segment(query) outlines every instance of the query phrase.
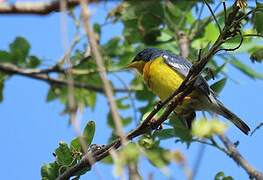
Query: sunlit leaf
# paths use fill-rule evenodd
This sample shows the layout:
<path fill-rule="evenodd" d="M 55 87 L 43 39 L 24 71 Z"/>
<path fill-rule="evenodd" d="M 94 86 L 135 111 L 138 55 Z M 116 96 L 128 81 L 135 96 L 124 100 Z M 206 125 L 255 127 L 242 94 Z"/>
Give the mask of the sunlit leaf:
<path fill-rule="evenodd" d="M 56 162 L 60 165 L 67 165 L 71 164 L 73 160 L 71 152 L 68 146 L 65 142 L 60 142 L 59 144 L 59 148 L 57 148 L 55 152 L 56 154 Z"/>
<path fill-rule="evenodd" d="M 83 136 L 85 139 L 87 147 L 88 146 L 90 145 L 93 139 L 95 132 L 95 122 L 93 121 L 89 121 L 86 125 L 83 132 Z"/>

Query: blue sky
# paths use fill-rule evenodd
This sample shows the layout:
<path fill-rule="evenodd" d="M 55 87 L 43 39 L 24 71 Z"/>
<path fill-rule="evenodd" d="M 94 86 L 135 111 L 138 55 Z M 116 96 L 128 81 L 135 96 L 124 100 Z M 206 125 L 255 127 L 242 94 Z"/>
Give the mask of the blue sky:
<path fill-rule="evenodd" d="M 1 122 L 0 135 L 2 138 L 2 145 L 0 150 L 2 162 L 0 166 L 2 172 L 1 179 L 40 179 L 40 169 L 43 163 L 53 162 L 55 158 L 51 155 L 61 140 L 69 143 L 71 139 L 75 138 L 76 134 L 72 127 L 68 125 L 68 117 L 59 114 L 64 108 L 58 101 L 46 103 L 45 99 L 49 86 L 45 83 L 35 80 L 19 76 L 14 76 L 6 81 L 4 91 L 4 100 L 0 105 Z M 45 59 L 45 64 L 52 64 L 58 60 L 65 52 L 62 41 L 61 24 L 61 17 L 59 13 L 54 13 L 47 16 L 17 16 L 19 15 L 0 16 L 0 22 L 2 25 L 0 29 L 0 49 L 8 50 L 8 44 L 14 40 L 16 36 L 21 36 L 26 38 L 31 44 L 31 49 L 30 53 L 39 57 Z M 220 95 L 220 99 L 227 107 L 240 116 L 240 118 L 247 122 L 252 129 L 256 127 L 262 120 L 262 102 L 263 98 L 262 93 L 263 81 L 256 81 L 249 78 L 231 66 L 227 66 L 227 70 L 233 79 L 239 80 L 239 84 L 228 79 L 226 87 Z M 223 171 L 226 175 L 230 175 L 235 179 L 248 179 L 246 172 L 222 152 L 212 147 L 206 147 L 204 156 L 196 179 L 212 179 L 218 171 Z M 240 144 L 238 148 L 243 156 L 254 166 L 263 172 L 262 157 L 261 159 L 262 147 L 262 130 L 257 131 L 252 137 L 245 135 L 231 124 L 227 134 L 233 141 L 239 140 Z M 106 117 L 108 110 L 108 106 L 104 97 L 100 94 L 95 110 L 86 109 L 83 117 L 83 121 L 94 120 L 96 123 L 96 129 L 95 138 L 93 143 L 100 144 L 106 144 L 111 133 L 106 124 Z M 163 142 L 163 145 L 173 150 L 180 150 L 187 158 L 190 167 L 192 167 L 197 155 L 200 144 L 192 144 L 188 150 L 184 144 L 176 143 L 171 140 Z M 96 168 L 86 174 L 82 179 L 114 179 L 112 166 L 105 165 L 101 163 L 97 163 Z M 167 179 L 162 173 L 151 165 L 144 158 L 140 164 L 142 176 L 146 179 L 149 173 L 153 173 L 154 179 Z M 92 5 L 92 11 L 94 15 L 92 20 L 103 24 L 107 9 L 113 8 L 113 4 Z M 111 37 L 120 34 L 122 26 L 119 24 L 104 26 L 102 34 L 102 42 L 106 42 Z M 179 166 L 173 164 L 168 168 L 174 179 L 184 179 L 184 176 Z M 249 57 L 244 55 L 237 56 L 244 62 L 254 67 L 259 71 L 263 73 L 262 64 L 254 64 L 250 63 Z M 69 18 L 67 24 L 68 39 L 70 43 L 74 35 L 74 26 Z M 127 131 L 135 127 L 131 126 Z M 125 72 L 125 76 L 129 78 Z"/>

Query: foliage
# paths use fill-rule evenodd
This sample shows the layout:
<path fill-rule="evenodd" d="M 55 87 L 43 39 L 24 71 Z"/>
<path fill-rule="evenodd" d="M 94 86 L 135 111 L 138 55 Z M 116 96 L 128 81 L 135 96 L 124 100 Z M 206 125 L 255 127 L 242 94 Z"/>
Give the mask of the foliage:
<path fill-rule="evenodd" d="M 199 49 L 203 50 L 201 56 L 205 55 L 217 38 L 220 32 L 210 13 L 208 16 L 202 17 L 202 3 L 195 1 L 168 1 L 152 2 L 148 1 L 143 4 L 131 1 L 125 1 L 120 3 L 109 12 L 106 21 L 111 24 L 120 23 L 124 26 L 121 36 L 112 37 L 106 44 L 101 44 L 100 39 L 103 33 L 102 24 L 94 23 L 93 28 L 96 34 L 107 73 L 118 79 L 126 87 L 130 87 L 134 92 L 128 92 L 124 95 L 116 94 L 116 100 L 123 124 L 126 128 L 135 119 L 131 116 L 123 116 L 124 112 L 132 108 L 140 114 L 140 120 L 144 120 L 151 111 L 156 103 L 156 96 L 149 91 L 138 74 L 128 73 L 133 78 L 128 82 L 122 78 L 121 73 L 123 67 L 128 64 L 137 52 L 145 47 L 152 47 L 161 48 L 178 54 L 180 49 L 178 40 L 180 31 L 184 31 L 190 42 L 188 59 L 192 62 L 196 61 Z M 145 157 L 150 163 L 158 168 L 162 169 L 171 163 L 174 155 L 172 149 L 162 147 L 161 142 L 171 138 L 176 143 L 184 143 L 188 147 L 199 138 L 210 138 L 214 135 L 221 134 L 226 130 L 227 125 L 215 120 L 209 121 L 205 118 L 201 118 L 193 123 L 193 127 L 190 132 L 177 117 L 170 117 L 162 129 L 145 133 L 136 141 L 130 143 L 124 147 L 115 156 L 103 158 L 102 162 L 115 165 L 115 175 L 121 176 L 122 169 L 133 164 L 136 170 L 141 157 Z M 43 165 L 41 169 L 42 179 L 55 179 L 69 168 L 79 162 L 90 146 L 94 136 L 95 128 L 95 122 L 89 121 L 84 129 L 82 136 L 77 137 L 70 142 L 70 146 L 65 142 L 60 142 L 55 152 L 56 161 Z M 248 17 L 242 19 L 239 30 L 242 36 L 235 34 L 224 43 L 220 48 L 229 49 L 237 47 L 243 38 L 242 46 L 235 51 L 235 53 L 248 53 L 253 61 L 261 62 L 263 58 L 263 48 L 259 39 L 249 35 L 254 34 L 262 38 L 263 30 L 262 20 L 263 16 L 263 5 L 257 2 L 255 7 L 248 7 L 241 10 L 239 14 L 239 18 L 253 8 L 258 8 Z M 211 86 L 214 91 L 219 94 L 226 84 L 230 74 L 226 71 L 229 65 L 238 69 L 245 75 L 253 79 L 263 80 L 263 74 L 250 67 L 249 63 L 232 53 L 218 53 L 211 59 L 207 65 L 215 78 Z M 73 96 L 76 103 L 74 108 L 70 107 L 69 91 L 68 87 L 56 84 L 51 84 L 46 97 L 47 102 L 58 100 L 65 106 L 62 114 L 69 114 L 85 107 L 95 109 L 99 92 L 88 89 L 73 87 Z M 73 81 L 98 87 L 103 87 L 95 61 L 93 56 L 86 57 L 88 47 L 84 43 L 83 48 L 76 48 L 70 55 L 69 60 L 72 66 Z M 17 37 L 9 46 L 9 50 L 0 50 L 0 63 L 8 63 L 23 69 L 44 69 L 41 59 L 30 54 L 30 43 L 22 37 Z M 4 100 L 3 91 L 6 79 L 13 75 L 11 72 L 0 71 L 0 101 Z M 58 78 L 66 80 L 68 67 L 65 63 L 60 66 L 58 61 L 53 72 L 58 73 Z M 118 138 L 112 115 L 109 110 L 107 118 L 107 124 L 112 130 L 112 135 L 109 139 L 109 143 Z M 215 14 L 221 29 L 225 24 L 225 14 L 223 10 Z M 225 176 L 223 172 L 218 172 L 214 179 L 231 180 L 231 176 Z M 83 174 L 90 170 L 89 166 L 74 175 L 78 178 Z M 145 105 L 138 108 L 134 107 L 133 98 Z M 208 72 L 204 72 L 205 79 L 210 80 L 211 76 Z M 231 6 L 225 10 L 228 15 L 232 12 Z M 116 83 L 110 79 L 113 88 L 117 87 Z M 179 158 L 178 153 L 174 159 Z M 157 116 L 164 112 L 160 111 Z"/>
<path fill-rule="evenodd" d="M 95 131 L 95 122 L 93 121 L 89 121 L 84 129 L 82 136 L 80 136 L 72 140 L 70 144 L 70 147 L 68 147 L 67 143 L 61 141 L 58 148 L 56 149 L 54 154 L 56 158 L 55 162 L 49 164 L 49 165 L 45 163 L 41 168 L 41 171 L 42 179 L 47 180 L 51 180 L 55 179 L 62 173 L 72 166 L 79 162 L 84 154 L 85 153 L 84 146 L 89 147 L 93 139 Z M 90 167 L 85 167 L 84 169 L 75 174 L 77 177 L 85 173 L 90 170 Z M 81 137 L 82 139 L 84 141 L 81 141 Z"/>

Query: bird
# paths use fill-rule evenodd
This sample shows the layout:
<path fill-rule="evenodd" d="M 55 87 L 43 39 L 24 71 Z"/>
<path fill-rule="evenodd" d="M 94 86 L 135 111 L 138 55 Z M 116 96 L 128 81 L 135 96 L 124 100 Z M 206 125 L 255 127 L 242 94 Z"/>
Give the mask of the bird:
<path fill-rule="evenodd" d="M 188 60 L 181 56 L 171 52 L 166 51 L 162 49 L 156 48 L 147 48 L 140 51 L 134 58 L 131 63 L 124 67 L 126 69 L 137 69 L 138 71 L 143 77 L 145 83 L 148 87 L 151 90 L 163 101 L 171 95 L 181 84 L 187 75 L 192 65 Z M 194 90 L 186 97 L 182 103 L 178 105 L 174 110 L 174 112 L 188 129 L 191 129 L 191 125 L 196 116 L 195 111 L 207 111 L 213 114 L 217 114 L 222 116 L 229 120 L 236 126 L 244 133 L 248 135 L 250 129 L 248 125 L 244 122 L 236 115 L 229 110 L 217 99 L 217 95 L 210 87 L 204 78 L 200 74 L 196 79 L 194 83 Z"/>

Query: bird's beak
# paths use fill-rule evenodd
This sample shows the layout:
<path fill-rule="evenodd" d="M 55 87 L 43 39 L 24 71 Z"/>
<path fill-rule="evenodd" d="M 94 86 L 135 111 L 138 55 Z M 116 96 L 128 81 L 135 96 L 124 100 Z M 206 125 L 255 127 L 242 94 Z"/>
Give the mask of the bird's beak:
<path fill-rule="evenodd" d="M 134 62 L 133 62 L 130 64 L 124 67 L 124 69 L 129 69 L 134 68 L 138 70 L 142 75 L 143 71 L 143 70 L 145 63 L 144 61 L 136 61 Z"/>
<path fill-rule="evenodd" d="M 124 69 L 126 69 L 137 68 L 138 66 L 138 62 L 132 62 L 132 63 L 124 67 Z"/>

